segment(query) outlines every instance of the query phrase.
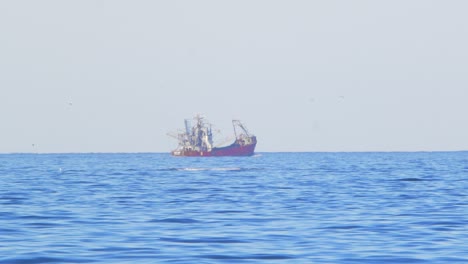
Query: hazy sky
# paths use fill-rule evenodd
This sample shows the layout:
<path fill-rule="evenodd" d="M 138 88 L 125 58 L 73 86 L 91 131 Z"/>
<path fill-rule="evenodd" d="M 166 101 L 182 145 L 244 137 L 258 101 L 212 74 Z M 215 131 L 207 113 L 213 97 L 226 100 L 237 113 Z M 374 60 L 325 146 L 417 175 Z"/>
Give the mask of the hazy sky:
<path fill-rule="evenodd" d="M 84 0 L 28 1 L 6 0 L 0 2 L 0 152 L 170 152 L 178 143 L 165 134 L 183 127 L 183 120 L 201 112 L 224 133 L 221 138 L 231 135 L 231 118 L 241 119 L 258 138 L 257 151 L 397 151 L 420 150 L 468 150 L 468 1 L 391 0 L 319 1 L 251 1 L 152 1 Z"/>

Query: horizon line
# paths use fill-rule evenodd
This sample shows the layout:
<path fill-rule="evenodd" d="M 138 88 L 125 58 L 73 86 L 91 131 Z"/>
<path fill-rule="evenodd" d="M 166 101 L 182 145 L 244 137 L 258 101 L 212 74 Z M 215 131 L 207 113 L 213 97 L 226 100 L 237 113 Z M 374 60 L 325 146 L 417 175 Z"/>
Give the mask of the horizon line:
<path fill-rule="evenodd" d="M 272 153 L 272 154 L 276 153 L 280 154 L 281 153 L 432 153 L 436 152 L 440 153 L 445 152 L 468 152 L 468 150 L 365 150 L 367 151 L 361 150 L 355 151 L 263 151 L 255 152 L 254 154 Z M 0 152 L 0 155 L 28 154 L 166 154 L 170 155 L 170 152 L 131 152 L 133 151 L 127 152 L 123 151 L 113 152 L 108 152 L 104 151 L 102 152 L 97 152 L 92 151 L 88 152 Z"/>

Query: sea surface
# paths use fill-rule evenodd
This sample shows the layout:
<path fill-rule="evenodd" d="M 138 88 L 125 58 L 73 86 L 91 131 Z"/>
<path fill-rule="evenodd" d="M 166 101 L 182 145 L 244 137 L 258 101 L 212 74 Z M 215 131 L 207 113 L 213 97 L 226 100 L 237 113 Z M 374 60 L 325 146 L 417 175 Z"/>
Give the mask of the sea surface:
<path fill-rule="evenodd" d="M 252 157 L 182 158 L 159 153 L 132 154 L 0 154 L 0 263 L 468 263 L 468 152 L 416 152 L 412 153 L 259 153 Z"/>

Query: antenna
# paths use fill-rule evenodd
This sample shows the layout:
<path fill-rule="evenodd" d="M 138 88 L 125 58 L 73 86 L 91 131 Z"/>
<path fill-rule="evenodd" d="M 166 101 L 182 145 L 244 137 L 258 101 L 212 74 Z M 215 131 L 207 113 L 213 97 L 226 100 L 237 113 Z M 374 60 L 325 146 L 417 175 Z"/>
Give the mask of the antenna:
<path fill-rule="evenodd" d="M 185 125 L 186 133 L 188 136 L 191 132 L 191 123 L 189 119 L 185 119 Z"/>

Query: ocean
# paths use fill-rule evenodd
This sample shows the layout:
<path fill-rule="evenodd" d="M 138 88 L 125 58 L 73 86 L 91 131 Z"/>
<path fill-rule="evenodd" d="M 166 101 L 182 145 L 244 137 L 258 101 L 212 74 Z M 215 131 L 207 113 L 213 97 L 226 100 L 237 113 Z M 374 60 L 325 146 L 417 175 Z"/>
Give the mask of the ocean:
<path fill-rule="evenodd" d="M 189 158 L 173 157 L 165 153 L 117 154 L 0 154 L 0 263 L 468 263 L 468 152 L 445 152 L 377 153 L 259 153 L 252 157 Z"/>

